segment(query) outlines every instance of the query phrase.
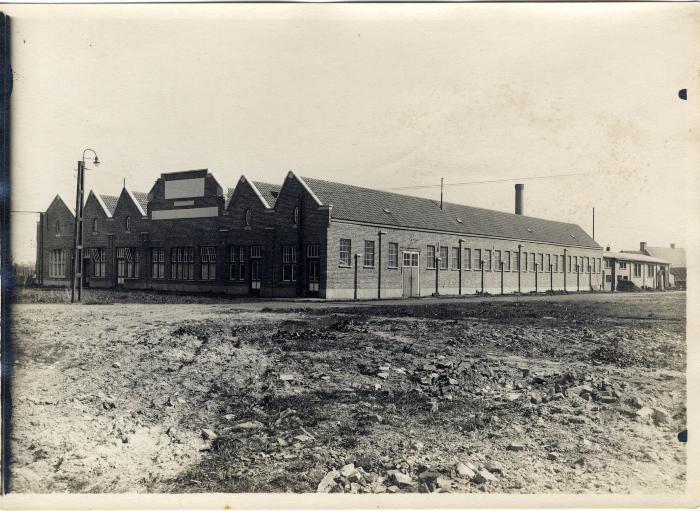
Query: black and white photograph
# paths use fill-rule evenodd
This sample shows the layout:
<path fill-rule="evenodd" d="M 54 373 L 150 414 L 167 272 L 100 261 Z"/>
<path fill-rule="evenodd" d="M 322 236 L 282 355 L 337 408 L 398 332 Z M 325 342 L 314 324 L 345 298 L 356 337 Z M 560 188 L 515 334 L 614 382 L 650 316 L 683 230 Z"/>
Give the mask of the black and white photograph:
<path fill-rule="evenodd" d="M 700 232 L 699 11 L 696 3 L 624 3 L 416 3 L 3 5 L 10 133 L 3 285 L 3 508 L 20 509 L 34 495 L 47 509 L 57 502 L 81 507 L 92 495 L 110 496 L 111 506 L 136 507 L 140 497 L 177 496 L 217 509 L 294 503 L 307 507 L 484 507 L 492 497 L 521 507 L 539 495 L 549 507 L 616 505 L 697 507 L 697 470 L 687 439 L 698 382 L 693 365 L 699 324 L 693 313 Z"/>

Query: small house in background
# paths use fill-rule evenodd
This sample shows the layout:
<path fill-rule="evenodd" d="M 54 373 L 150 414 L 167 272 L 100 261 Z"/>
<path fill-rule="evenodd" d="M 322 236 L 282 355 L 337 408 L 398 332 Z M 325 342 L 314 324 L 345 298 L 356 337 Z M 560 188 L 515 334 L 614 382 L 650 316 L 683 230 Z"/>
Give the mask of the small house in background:
<path fill-rule="evenodd" d="M 627 281 L 640 288 L 663 290 L 670 287 L 669 272 L 670 265 L 668 261 L 636 252 L 613 252 L 607 247 L 604 256 L 603 280 L 604 290 L 614 291 L 622 289 L 621 283 Z"/>
<path fill-rule="evenodd" d="M 685 290 L 686 286 L 687 271 L 686 254 L 685 249 L 678 247 L 672 242 L 669 247 L 651 247 L 645 242 L 640 242 L 639 250 L 635 251 L 622 251 L 631 254 L 639 254 L 654 257 L 665 261 L 670 264 L 669 282 L 668 287 L 673 287 Z"/>

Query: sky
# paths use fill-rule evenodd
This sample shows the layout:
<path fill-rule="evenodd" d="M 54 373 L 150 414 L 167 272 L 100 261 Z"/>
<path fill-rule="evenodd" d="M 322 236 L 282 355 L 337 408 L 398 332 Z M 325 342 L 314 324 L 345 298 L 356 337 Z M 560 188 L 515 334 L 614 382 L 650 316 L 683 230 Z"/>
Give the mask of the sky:
<path fill-rule="evenodd" d="M 256 180 L 280 183 L 289 169 L 301 175 L 381 189 L 433 185 L 400 192 L 438 199 L 440 178 L 444 178 L 446 201 L 513 212 L 515 182 L 525 183 L 525 214 L 578 224 L 591 234 L 593 207 L 596 215 L 595 240 L 614 249 L 637 249 L 641 240 L 653 245 L 699 246 L 700 146 L 698 136 L 700 14 L 695 4 L 385 4 L 149 5 L 57 6 L 3 5 L 12 18 L 12 211 L 44 211 L 57 193 L 74 206 L 76 163 L 86 147 L 96 150 L 103 164 L 87 172 L 86 189 L 117 195 L 124 181 L 131 190 L 147 192 L 162 172 L 207 168 L 232 187 L 242 173 Z M 17 262 L 34 261 L 36 212 L 12 214 L 12 256 Z M 689 89 L 687 102 L 677 96 L 681 88 Z M 498 181 L 491 183 L 456 185 L 476 181 Z"/>

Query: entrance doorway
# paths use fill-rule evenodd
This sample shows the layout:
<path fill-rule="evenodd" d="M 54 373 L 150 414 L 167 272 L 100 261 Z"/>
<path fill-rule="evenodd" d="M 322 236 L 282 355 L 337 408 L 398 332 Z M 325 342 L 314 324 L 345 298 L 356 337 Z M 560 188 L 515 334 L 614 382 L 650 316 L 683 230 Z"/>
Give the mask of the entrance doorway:
<path fill-rule="evenodd" d="M 415 297 L 420 296 L 420 289 L 419 254 L 417 251 L 404 251 L 403 254 L 402 275 L 403 285 L 403 291 L 402 295 L 404 298 L 409 297 Z"/>
<path fill-rule="evenodd" d="M 250 266 L 250 290 L 251 294 L 260 294 L 262 278 L 261 273 L 261 259 L 251 259 Z"/>
<path fill-rule="evenodd" d="M 307 294 L 313 296 L 317 296 L 319 292 L 319 285 L 320 281 L 319 276 L 319 259 L 308 259 L 308 269 L 307 273 L 308 279 L 308 283 Z"/>

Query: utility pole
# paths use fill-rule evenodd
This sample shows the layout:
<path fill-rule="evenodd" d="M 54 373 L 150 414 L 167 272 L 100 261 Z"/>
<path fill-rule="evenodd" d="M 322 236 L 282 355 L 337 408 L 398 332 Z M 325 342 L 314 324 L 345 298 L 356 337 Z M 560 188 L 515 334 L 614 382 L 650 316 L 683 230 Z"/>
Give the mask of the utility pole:
<path fill-rule="evenodd" d="M 85 158 L 85 153 L 90 150 L 95 156 L 93 162 L 95 166 L 99 165 L 99 160 L 97 155 L 93 149 L 85 149 L 82 158 L 78 163 L 76 194 L 74 233 L 73 265 L 71 293 L 71 303 L 74 303 L 77 293 L 77 301 L 81 300 L 83 281 L 82 275 L 83 271 L 83 208 L 84 186 Z"/>
<path fill-rule="evenodd" d="M 592 210 L 592 237 L 594 241 L 595 239 L 595 207 L 593 207 Z"/>
<path fill-rule="evenodd" d="M 440 191 L 440 208 L 442 211 L 443 207 L 443 192 L 444 178 L 441 178 Z"/>

